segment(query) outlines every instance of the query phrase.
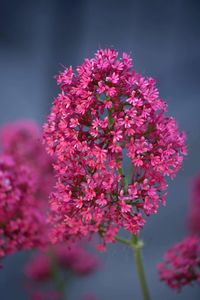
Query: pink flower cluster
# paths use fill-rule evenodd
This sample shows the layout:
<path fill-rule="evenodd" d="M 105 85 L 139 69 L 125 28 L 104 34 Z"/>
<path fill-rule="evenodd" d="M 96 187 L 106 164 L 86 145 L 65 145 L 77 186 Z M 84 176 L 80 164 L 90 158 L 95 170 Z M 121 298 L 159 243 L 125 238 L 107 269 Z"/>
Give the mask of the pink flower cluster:
<path fill-rule="evenodd" d="M 91 254 L 81 247 L 76 245 L 70 246 L 72 247 L 67 247 L 65 244 L 53 246 L 55 247 L 51 249 L 51 254 L 46 253 L 40 253 L 35 255 L 27 265 L 25 271 L 27 277 L 34 281 L 39 281 L 37 282 L 52 280 L 52 266 L 53 262 L 51 262 L 51 256 L 59 268 L 66 271 L 71 272 L 78 276 L 84 276 L 89 274 L 93 272 L 97 269 L 98 265 L 97 259 Z"/>
<path fill-rule="evenodd" d="M 53 188 L 54 182 L 52 160 L 47 154 L 44 146 L 42 143 L 42 132 L 40 128 L 34 121 L 30 120 L 20 120 L 15 122 L 4 125 L 0 130 L 0 138 L 3 152 L 9 155 L 11 155 L 16 162 L 21 165 L 24 165 L 31 170 L 32 176 L 35 186 L 35 196 L 39 201 L 43 201 L 47 203 L 49 195 Z"/>
<path fill-rule="evenodd" d="M 0 160 L 0 250 L 0 257 L 23 249 L 27 249 L 44 245 L 48 239 L 47 234 L 46 209 L 47 211 L 49 193 L 52 191 L 54 182 L 52 159 L 48 156 L 42 143 L 42 138 L 41 131 L 36 123 L 32 121 L 18 121 L 4 126 L 0 130 L 1 151 Z"/>
<path fill-rule="evenodd" d="M 66 244 L 57 244 L 46 252 L 41 252 L 34 255 L 30 262 L 26 265 L 25 272 L 26 276 L 30 279 L 29 285 L 33 291 L 36 289 L 33 283 L 47 283 L 52 285 L 53 291 L 37 291 L 33 292 L 32 296 L 34 300 L 53 299 L 58 300 L 63 298 L 62 292 L 61 292 L 60 288 L 62 285 L 64 290 L 65 284 L 64 278 L 69 278 L 74 279 L 74 275 L 81 277 L 88 275 L 94 272 L 98 268 L 99 264 L 96 257 L 87 251 L 82 247 L 78 245 L 73 244 L 71 247 L 67 247 Z M 89 296 L 83 299 L 95 299 Z M 44 290 L 44 284 L 42 287 Z"/>
<path fill-rule="evenodd" d="M 187 224 L 192 235 L 184 239 L 183 241 L 176 244 L 167 251 L 165 255 L 165 262 L 158 265 L 158 269 L 161 280 L 166 282 L 169 287 L 179 290 L 185 285 L 189 284 L 196 281 L 196 282 L 200 283 L 200 219 L 200 177 L 198 176 L 193 179 L 192 186 L 190 201 L 188 224 Z"/>
<path fill-rule="evenodd" d="M 166 252 L 165 257 L 165 261 L 159 264 L 158 267 L 160 278 L 163 281 L 171 288 L 175 289 L 179 291 L 183 286 L 187 285 L 196 281 L 200 283 L 200 238 L 196 236 L 192 236 L 184 239 L 183 241 L 176 244 Z"/>
<path fill-rule="evenodd" d="M 77 237 L 81 237 L 94 233 L 99 233 L 103 243 L 112 242 L 120 228 L 125 228 L 129 233 L 137 234 L 144 225 L 145 221 L 143 213 L 148 216 L 157 212 L 160 202 L 165 203 L 165 199 L 167 186 L 165 176 L 174 177 L 182 164 L 183 157 L 186 153 L 185 142 L 185 135 L 180 132 L 174 119 L 165 115 L 166 105 L 159 95 L 154 79 L 143 77 L 132 68 L 132 59 L 125 52 L 120 59 L 116 50 L 107 49 L 97 51 L 94 58 L 85 60 L 81 66 L 77 67 L 76 72 L 70 66 L 57 76 L 57 82 L 60 87 L 60 92 L 54 102 L 51 113 L 44 127 L 44 135 L 47 146 L 47 150 L 51 155 L 55 155 L 55 167 L 57 175 L 57 189 L 51 199 L 51 213 L 50 220 L 54 225 L 52 236 L 54 241 Z M 123 159 L 128 159 L 133 169 L 131 178 L 127 181 L 123 167 Z"/>
<path fill-rule="evenodd" d="M 33 196 L 34 186 L 32 179 L 31 174 L 27 168 L 16 163 L 11 156 L 0 155 L 0 258 L 8 254 L 10 254 L 19 250 L 32 248 L 43 244 L 44 238 L 42 234 L 45 221 Z"/>
<path fill-rule="evenodd" d="M 188 226 L 192 234 L 200 234 L 200 176 L 196 176 L 193 181 L 192 183 L 192 187 L 190 199 L 189 215 L 188 220 Z"/>

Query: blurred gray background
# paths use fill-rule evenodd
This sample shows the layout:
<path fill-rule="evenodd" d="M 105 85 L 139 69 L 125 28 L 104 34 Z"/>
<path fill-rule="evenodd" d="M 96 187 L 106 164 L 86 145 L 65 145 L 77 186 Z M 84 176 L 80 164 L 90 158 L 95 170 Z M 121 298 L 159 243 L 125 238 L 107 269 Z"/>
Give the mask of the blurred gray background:
<path fill-rule="evenodd" d="M 181 171 L 169 186 L 169 193 L 167 199 L 167 207 L 160 209 L 158 214 L 149 218 L 142 235 L 145 242 L 144 257 L 148 280 L 152 295 L 152 299 L 159 300 L 191 299 L 196 300 L 200 299 L 200 287 L 187 287 L 179 294 L 170 290 L 163 284 L 159 282 L 155 267 L 168 247 L 186 235 L 185 220 L 188 204 L 188 185 L 191 177 L 200 171 L 200 53 L 200 1 L 185 0 L 163 1 L 126 0 L 122 1 L 108 0 L 63 1 L 59 0 L 37 1 L 18 1 L 0 0 L 0 124 L 22 118 L 33 118 L 43 123 L 49 111 L 51 103 L 58 91 L 54 77 L 64 66 L 80 64 L 85 57 L 91 57 L 97 48 L 113 46 L 120 51 L 126 51 L 132 54 L 136 70 L 148 76 L 156 77 L 161 96 L 167 101 L 169 114 L 174 116 L 177 120 L 181 129 L 187 132 L 188 140 L 188 156 Z M 77 282 L 72 288 L 69 300 L 78 300 L 84 291 L 91 291 L 100 300 L 138 300 L 142 299 L 134 267 L 132 253 L 124 245 L 111 245 L 106 253 L 100 255 L 103 265 L 100 271 L 91 277 Z M 6 258 L 4 269 L 0 271 L 0 300 L 20 300 L 29 299 L 24 287 L 24 279 L 22 269 L 26 257 L 22 253 Z"/>

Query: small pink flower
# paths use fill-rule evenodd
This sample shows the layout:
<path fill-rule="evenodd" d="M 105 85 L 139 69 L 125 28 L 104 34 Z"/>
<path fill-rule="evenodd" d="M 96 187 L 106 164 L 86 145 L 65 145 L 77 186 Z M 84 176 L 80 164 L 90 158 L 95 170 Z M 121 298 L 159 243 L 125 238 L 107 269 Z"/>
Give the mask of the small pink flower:
<path fill-rule="evenodd" d="M 47 255 L 43 254 L 39 254 L 41 255 L 34 256 L 31 261 L 27 264 L 25 271 L 27 277 L 31 278 L 33 281 L 37 281 L 40 282 L 49 280 L 52 276 L 52 272 L 51 268 L 50 257 L 48 259 Z"/>

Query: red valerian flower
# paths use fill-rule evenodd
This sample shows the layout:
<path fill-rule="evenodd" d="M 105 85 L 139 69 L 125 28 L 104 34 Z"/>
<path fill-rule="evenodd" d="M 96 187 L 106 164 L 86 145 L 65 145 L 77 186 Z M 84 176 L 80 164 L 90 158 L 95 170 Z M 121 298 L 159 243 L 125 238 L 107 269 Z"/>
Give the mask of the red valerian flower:
<path fill-rule="evenodd" d="M 0 136 L 2 151 L 6 154 L 11 155 L 17 163 L 26 166 L 31 171 L 33 180 L 35 181 L 35 196 L 37 200 L 41 200 L 47 203 L 49 195 L 53 188 L 54 182 L 52 159 L 48 156 L 42 143 L 42 132 L 40 128 L 34 121 L 30 120 L 18 120 L 18 121 L 4 125 L 0 130 Z"/>
<path fill-rule="evenodd" d="M 200 241 L 199 237 L 195 236 L 191 236 L 184 239 L 183 241 L 176 244 L 167 251 L 165 255 L 165 262 L 158 264 L 158 269 L 160 277 L 160 280 L 164 281 L 170 288 L 180 291 L 183 286 L 196 282 L 200 283 Z"/>
<path fill-rule="evenodd" d="M 99 263 L 96 257 L 80 245 L 75 244 L 71 245 L 61 244 L 57 244 L 45 251 L 39 252 L 35 254 L 28 263 L 25 268 L 25 274 L 29 280 L 29 284 L 28 285 L 31 291 L 37 289 L 39 283 L 44 290 L 45 287 L 44 283 L 48 284 L 46 287 L 52 286 L 54 293 L 49 292 L 49 298 L 48 297 L 48 290 L 43 293 L 38 292 L 34 293 L 30 293 L 33 295 L 33 299 L 53 299 L 55 295 L 59 298 L 54 298 L 56 299 L 63 299 L 63 294 L 65 294 L 66 275 L 68 279 L 73 279 L 76 277 L 83 277 L 89 275 L 98 269 Z"/>
<path fill-rule="evenodd" d="M 195 177 L 192 183 L 192 187 L 191 191 L 190 200 L 188 223 L 188 226 L 192 234 L 200 234 L 200 177 L 199 175 Z"/>
<path fill-rule="evenodd" d="M 148 216 L 157 212 L 160 203 L 165 203 L 167 185 L 166 177 L 174 178 L 182 163 L 183 157 L 186 153 L 184 133 L 180 132 L 174 119 L 165 115 L 166 109 L 166 104 L 160 97 L 153 78 L 144 78 L 133 69 L 131 57 L 125 53 L 119 59 L 117 51 L 110 49 L 100 49 L 92 59 L 86 59 L 82 65 L 76 68 L 76 73 L 70 66 L 57 76 L 57 82 L 60 87 L 60 92 L 53 104 L 52 110 L 44 127 L 44 136 L 47 146 L 47 150 L 51 155 L 55 155 L 55 168 L 57 175 L 56 193 L 52 193 L 50 221 L 53 225 L 52 239 L 56 241 L 85 236 L 94 233 L 98 233 L 104 243 L 113 242 L 120 228 L 124 228 L 132 234 L 138 234 L 145 222 L 144 215 Z M 133 168 L 132 178 L 127 182 L 123 168 L 123 161 L 128 158 Z"/>
<path fill-rule="evenodd" d="M 43 245 L 45 239 L 43 229 L 45 226 L 45 218 L 33 196 L 34 192 L 34 185 L 30 171 L 25 167 L 17 164 L 11 156 L 4 155 L 0 155 L 0 258 L 8 254 L 10 254 L 20 250 L 28 249 L 38 247 Z"/>
<path fill-rule="evenodd" d="M 63 270 L 73 273 L 78 276 L 84 276 L 88 275 L 96 270 L 98 266 L 97 258 L 82 247 L 77 245 L 72 245 L 69 247 L 65 244 L 60 245 L 58 244 L 51 248 L 51 253 L 45 252 L 40 252 L 33 256 L 33 257 L 27 265 L 25 269 L 25 273 L 27 277 L 34 281 L 39 281 L 37 282 L 45 281 L 53 279 L 53 273 L 52 269 L 53 267 L 53 263 L 56 263 L 56 266 Z M 53 258 L 54 262 L 51 262 Z"/>

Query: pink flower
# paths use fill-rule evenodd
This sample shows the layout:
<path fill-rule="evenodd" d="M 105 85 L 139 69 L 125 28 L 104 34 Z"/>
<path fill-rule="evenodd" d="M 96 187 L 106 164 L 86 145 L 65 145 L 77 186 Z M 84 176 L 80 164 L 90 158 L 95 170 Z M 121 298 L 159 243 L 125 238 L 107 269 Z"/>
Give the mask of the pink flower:
<path fill-rule="evenodd" d="M 190 284 L 194 282 L 200 283 L 199 279 L 200 277 L 200 241 L 199 237 L 195 236 L 185 238 L 182 242 L 176 244 L 167 251 L 165 255 L 165 262 L 158 264 L 158 269 L 160 277 L 160 280 L 165 282 L 170 288 L 180 291 L 183 286 Z"/>
<path fill-rule="evenodd" d="M 53 103 L 52 110 L 44 127 L 44 136 L 49 154 L 55 155 L 55 167 L 57 178 L 56 190 L 50 201 L 52 210 L 49 218 L 53 226 L 52 237 L 53 241 L 80 238 L 94 233 L 98 233 L 102 242 L 106 244 L 106 234 L 112 228 L 108 242 L 112 242 L 120 228 L 124 228 L 132 234 L 137 234 L 145 224 L 144 215 L 148 216 L 157 212 L 160 203 L 165 203 L 167 185 L 166 177 L 174 178 L 182 164 L 183 158 L 186 153 L 184 133 L 180 132 L 174 119 L 165 115 L 166 109 L 166 104 L 159 96 L 158 91 L 152 78 L 144 78 L 133 69 L 131 57 L 125 53 L 119 59 L 117 51 L 110 49 L 100 49 L 92 59 L 86 59 L 84 63 L 78 67 L 76 72 L 70 67 L 57 77 L 61 92 Z M 126 155 L 129 159 L 133 167 L 132 179 L 128 184 L 125 180 L 125 172 L 122 168 L 122 162 Z"/>
<path fill-rule="evenodd" d="M 48 208 L 48 201 L 49 195 L 52 190 L 55 181 L 53 172 L 52 159 L 48 156 L 42 143 L 42 138 L 41 131 L 36 123 L 26 120 L 8 124 L 0 129 L 0 136 L 2 148 L 1 164 L 0 169 L 2 182 L 0 186 L 0 198 L 2 205 L 2 210 L 0 210 L 0 223 L 1 233 L 0 242 L 1 256 L 23 249 L 33 248 L 46 244 L 48 239 L 47 234 L 47 229 L 46 215 Z M 10 189 L 9 192 L 5 192 L 5 182 Z M 12 167 L 8 164 L 8 159 L 11 163 Z M 25 184 L 20 184 L 23 179 Z"/>
<path fill-rule="evenodd" d="M 53 279 L 53 271 L 52 273 L 53 263 L 51 257 L 53 257 L 54 261 L 60 270 L 64 270 L 69 272 L 73 272 L 76 276 L 84 276 L 88 275 L 96 270 L 98 266 L 98 263 L 96 257 L 88 252 L 80 246 L 76 245 L 67 246 L 66 244 L 59 244 L 51 248 L 51 253 L 45 252 L 38 253 L 35 255 L 33 257 L 27 265 L 25 269 L 25 273 L 27 277 L 34 281 L 39 281 L 37 282 L 45 281 Z"/>
<path fill-rule="evenodd" d="M 26 276 L 30 278 L 34 281 L 36 281 L 40 282 L 49 280 L 52 276 L 52 268 L 50 260 L 50 257 L 49 257 L 43 253 L 35 255 L 27 265 L 25 270 Z"/>
<path fill-rule="evenodd" d="M 98 263 L 96 257 L 81 247 L 80 246 L 76 246 L 74 245 L 66 249 L 66 245 L 62 245 L 60 246 L 56 246 L 55 249 L 55 255 L 57 259 L 58 265 L 62 268 L 66 269 L 70 269 L 73 272 L 78 276 L 83 276 L 88 275 L 94 272 L 98 267 Z"/>
<path fill-rule="evenodd" d="M 87 251 L 79 245 L 74 245 L 58 244 L 53 247 L 49 248 L 49 250 L 35 254 L 28 263 L 25 268 L 25 276 L 29 279 L 28 286 L 32 295 L 33 299 L 39 300 L 52 299 L 63 299 L 63 294 L 65 293 L 66 283 L 66 278 L 74 279 L 75 275 L 79 277 L 83 277 L 88 275 L 94 272 L 98 268 L 99 264 L 96 257 L 92 254 Z M 41 286 L 43 289 L 51 285 L 55 289 L 51 291 L 44 291 L 31 292 Z"/>
<path fill-rule="evenodd" d="M 0 257 L 13 253 L 20 250 L 38 247 L 43 245 L 45 240 L 44 230 L 45 224 L 44 214 L 41 211 L 39 206 L 33 197 L 34 191 L 34 183 L 30 172 L 27 168 L 16 163 L 11 156 L 4 155 L 0 155 Z"/>
<path fill-rule="evenodd" d="M 196 176 L 193 181 L 192 184 L 192 186 L 190 198 L 190 205 L 189 210 L 188 225 L 190 230 L 192 234 L 200 234 L 200 176 Z"/>
<path fill-rule="evenodd" d="M 42 143 L 42 133 L 40 128 L 34 121 L 30 120 L 20 120 L 3 126 L 0 130 L 0 138 L 2 147 L 2 151 L 6 154 L 11 155 L 14 159 L 16 163 L 26 166 L 31 172 L 35 183 L 35 192 L 37 199 L 46 202 L 48 198 L 50 193 L 53 189 L 54 181 L 53 171 L 52 160 L 46 153 L 44 145 Z"/>

